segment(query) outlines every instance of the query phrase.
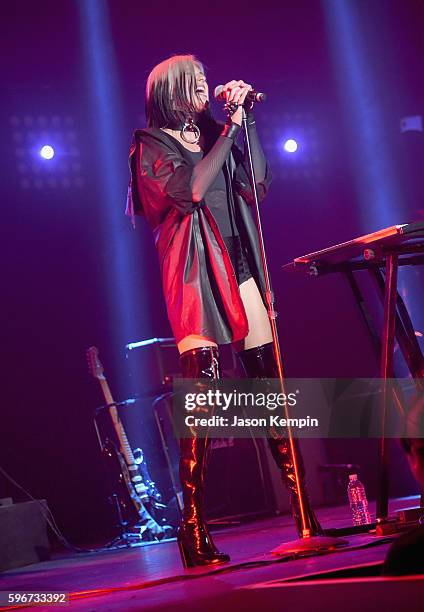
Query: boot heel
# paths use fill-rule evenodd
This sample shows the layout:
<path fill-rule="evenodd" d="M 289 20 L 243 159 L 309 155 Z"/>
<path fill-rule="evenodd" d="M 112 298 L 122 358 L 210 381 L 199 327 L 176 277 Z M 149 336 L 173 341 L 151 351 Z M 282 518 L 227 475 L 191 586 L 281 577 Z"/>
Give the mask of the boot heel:
<path fill-rule="evenodd" d="M 190 557 L 189 553 L 185 547 L 182 541 L 178 540 L 178 545 L 181 558 L 182 562 L 184 568 L 190 568 L 195 566 L 195 565 Z"/>
<path fill-rule="evenodd" d="M 180 532 L 177 536 L 177 541 L 182 562 L 184 568 L 191 568 L 201 566 L 213 565 L 223 563 L 230 561 L 229 555 L 219 552 L 214 545 L 209 535 L 207 538 L 207 545 L 203 540 L 202 547 L 196 546 L 196 538 L 192 537 L 188 538 Z M 202 538 L 197 538 L 198 542 L 197 543 L 201 542 Z"/>

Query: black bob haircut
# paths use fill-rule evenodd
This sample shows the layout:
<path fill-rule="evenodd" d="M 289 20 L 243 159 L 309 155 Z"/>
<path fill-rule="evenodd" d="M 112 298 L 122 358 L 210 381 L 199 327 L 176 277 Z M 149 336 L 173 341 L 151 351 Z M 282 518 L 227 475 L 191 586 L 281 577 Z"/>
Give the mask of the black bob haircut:
<path fill-rule="evenodd" d="M 189 116 L 193 116 L 196 112 L 196 80 L 195 69 L 196 65 L 203 73 L 203 66 L 194 55 L 175 55 L 165 60 L 153 68 L 147 79 L 145 109 L 148 127 L 179 129 Z"/>

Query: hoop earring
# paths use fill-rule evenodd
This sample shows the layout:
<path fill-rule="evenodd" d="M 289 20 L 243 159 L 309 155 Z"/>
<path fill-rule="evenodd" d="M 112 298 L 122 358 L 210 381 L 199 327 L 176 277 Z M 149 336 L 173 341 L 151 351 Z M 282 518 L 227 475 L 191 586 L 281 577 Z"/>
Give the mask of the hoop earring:
<path fill-rule="evenodd" d="M 198 126 L 194 122 L 193 117 L 188 117 L 185 121 L 180 133 L 181 138 L 186 142 L 190 144 L 198 144 L 200 137 L 200 130 Z M 187 138 L 187 133 L 194 134 L 194 140 Z"/>

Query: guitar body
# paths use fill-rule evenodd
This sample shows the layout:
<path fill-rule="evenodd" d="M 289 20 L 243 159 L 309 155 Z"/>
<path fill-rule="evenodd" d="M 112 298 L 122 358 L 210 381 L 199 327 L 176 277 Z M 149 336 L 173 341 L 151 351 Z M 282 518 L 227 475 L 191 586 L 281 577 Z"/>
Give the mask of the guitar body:
<path fill-rule="evenodd" d="M 137 499 L 133 492 L 129 471 L 124 459 L 118 449 L 115 443 L 108 437 L 103 446 L 103 453 L 109 477 L 109 486 L 111 495 L 116 495 L 123 521 L 130 527 L 135 526 L 140 518 L 139 513 Z"/>

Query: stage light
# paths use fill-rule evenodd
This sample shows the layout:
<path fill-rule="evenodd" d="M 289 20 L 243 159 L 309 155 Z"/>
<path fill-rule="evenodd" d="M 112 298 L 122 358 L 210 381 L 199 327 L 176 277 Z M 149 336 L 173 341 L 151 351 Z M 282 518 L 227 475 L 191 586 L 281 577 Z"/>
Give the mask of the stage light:
<path fill-rule="evenodd" d="M 52 146 L 48 145 L 44 145 L 41 149 L 40 152 L 40 156 L 47 160 L 53 159 L 55 152 Z"/>
<path fill-rule="evenodd" d="M 402 117 L 400 123 L 400 129 L 401 133 L 410 131 L 414 131 L 423 132 L 423 118 L 420 114 L 415 116 L 410 116 Z"/>
<path fill-rule="evenodd" d="M 289 153 L 293 153 L 297 151 L 298 147 L 298 143 L 293 139 L 288 139 L 284 142 L 283 146 L 284 150 Z"/>
<path fill-rule="evenodd" d="M 83 188 L 85 184 L 85 179 L 82 175 L 81 153 L 79 149 L 79 141 L 74 119 L 69 116 L 55 115 L 51 117 L 41 115 L 35 117 L 28 115 L 10 117 L 11 136 L 15 149 L 17 172 L 30 181 L 30 187 L 41 189 Z M 41 187 L 33 181 L 38 178 L 43 180 Z M 27 190 L 26 183 L 21 182 L 21 187 Z M 67 179 L 64 184 L 61 179 L 65 174 Z M 52 173 L 60 175 L 53 179 Z M 32 160 L 30 164 L 26 164 L 28 160 Z"/>

